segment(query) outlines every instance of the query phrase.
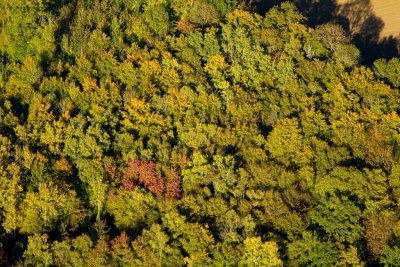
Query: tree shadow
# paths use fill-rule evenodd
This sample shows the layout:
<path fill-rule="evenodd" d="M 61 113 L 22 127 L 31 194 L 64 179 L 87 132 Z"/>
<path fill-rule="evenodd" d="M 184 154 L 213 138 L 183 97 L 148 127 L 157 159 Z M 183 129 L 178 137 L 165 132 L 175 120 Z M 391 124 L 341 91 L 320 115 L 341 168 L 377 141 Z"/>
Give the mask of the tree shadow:
<path fill-rule="evenodd" d="M 341 24 L 352 38 L 354 42 L 360 50 L 363 58 L 363 63 L 369 65 L 373 63 L 373 61 L 379 58 L 390 58 L 398 55 L 398 49 L 399 39 L 393 36 L 382 37 L 381 34 L 385 26 L 384 21 L 375 14 L 370 0 L 350 0 L 341 5 L 337 5 L 334 18 L 336 22 Z"/>
<path fill-rule="evenodd" d="M 284 0 L 266 0 L 262 1 L 259 0 L 255 1 L 250 1 L 252 2 L 251 6 L 254 6 L 256 10 L 258 13 L 263 15 L 270 9 L 275 6 L 279 5 L 284 2 L 286 1 Z"/>
<path fill-rule="evenodd" d="M 314 27 L 317 25 L 328 23 L 335 23 L 340 24 L 352 39 L 355 45 L 360 49 L 362 56 L 362 63 L 369 65 L 375 60 L 379 58 L 391 58 L 399 55 L 398 47 L 400 42 L 398 37 L 393 36 L 381 37 L 381 34 L 384 27 L 384 21 L 375 14 L 370 0 L 351 0 L 338 2 L 337 0 L 291 0 L 307 19 L 307 25 Z M 273 0 L 271 1 L 263 1 L 257 4 L 258 11 L 262 14 L 266 12 L 272 7 L 286 1 L 280 0 Z"/>

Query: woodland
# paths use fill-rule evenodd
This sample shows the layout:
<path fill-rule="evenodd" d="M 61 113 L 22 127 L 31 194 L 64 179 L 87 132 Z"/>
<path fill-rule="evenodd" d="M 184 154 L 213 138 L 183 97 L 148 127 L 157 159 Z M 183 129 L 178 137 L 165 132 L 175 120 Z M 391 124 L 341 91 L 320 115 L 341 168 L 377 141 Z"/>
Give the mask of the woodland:
<path fill-rule="evenodd" d="M 0 266 L 337 266 L 400 266 L 400 58 L 381 58 L 365 66 L 360 52 L 342 27 L 332 23 L 311 26 L 292 3 L 286 2 L 270 8 L 263 13 L 254 11 L 254 1 L 220 0 L 0 0 Z"/>

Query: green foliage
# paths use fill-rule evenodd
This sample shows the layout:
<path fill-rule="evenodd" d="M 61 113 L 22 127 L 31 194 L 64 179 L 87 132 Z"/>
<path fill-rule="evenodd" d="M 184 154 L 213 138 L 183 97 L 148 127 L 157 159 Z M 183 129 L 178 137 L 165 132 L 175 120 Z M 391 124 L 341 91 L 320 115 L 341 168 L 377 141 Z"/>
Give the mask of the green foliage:
<path fill-rule="evenodd" d="M 314 224 L 316 229 L 324 231 L 330 237 L 334 240 L 341 242 L 355 243 L 362 238 L 363 230 L 364 230 L 360 222 L 360 218 L 361 212 L 359 208 L 354 205 L 356 204 L 344 197 L 341 199 L 335 196 L 331 196 L 325 201 L 316 206 L 314 210 L 311 211 L 309 216 L 312 224 Z"/>
<path fill-rule="evenodd" d="M 393 58 L 388 61 L 384 59 L 380 59 L 374 62 L 373 69 L 376 75 L 380 78 L 386 81 L 392 85 L 397 88 L 400 86 L 399 74 L 400 68 L 400 60 L 397 58 Z"/>
<path fill-rule="evenodd" d="M 28 246 L 24 254 L 25 261 L 27 264 L 31 264 L 37 266 L 50 266 L 53 264 L 53 260 L 51 252 L 49 250 L 50 246 L 48 243 L 48 237 L 46 234 L 42 235 L 36 234 L 37 235 L 30 236 L 28 240 Z"/>
<path fill-rule="evenodd" d="M 32 56 L 38 61 L 50 59 L 53 55 L 56 47 L 54 35 L 57 27 L 54 16 L 50 12 L 46 11 L 47 6 L 49 3 L 41 1 L 31 1 L 28 3 L 24 1 L 16 1 L 2 0 L 0 3 L 0 8 L 4 11 L 2 17 L 0 39 L 0 52 L 17 61 L 22 61 L 27 56 Z"/>
<path fill-rule="evenodd" d="M 39 233 L 45 233 L 54 230 L 61 224 L 65 224 L 69 227 L 75 227 L 73 217 L 77 214 L 81 212 L 80 202 L 76 196 L 76 192 L 72 190 L 64 189 L 58 187 L 52 183 L 46 184 L 39 184 L 38 192 L 28 192 L 25 198 L 21 204 L 21 222 L 19 222 L 21 232 L 30 234 Z"/>
<path fill-rule="evenodd" d="M 186 222 L 185 217 L 174 212 L 170 212 L 165 215 L 163 223 L 168 230 L 172 233 L 172 238 L 177 241 L 188 256 L 184 258 L 185 264 L 189 266 L 207 265 L 211 264 L 211 258 L 208 256 L 212 253 L 214 245 L 214 239 L 208 229 L 207 225 L 203 226 L 198 223 L 192 223 Z"/>
<path fill-rule="evenodd" d="M 259 237 L 252 237 L 244 239 L 244 252 L 242 258 L 241 264 L 244 266 L 266 266 L 270 267 L 277 266 L 284 266 L 278 255 L 278 247 L 275 242 L 271 242 L 262 243 L 261 238 Z"/>
<path fill-rule="evenodd" d="M 190 11 L 189 10 L 188 20 L 193 23 L 196 24 L 203 25 L 212 24 L 216 24 L 219 20 L 219 16 L 215 9 L 216 8 L 212 5 L 202 1 L 203 0 L 197 0 L 199 1 L 194 1 L 193 5 Z"/>
<path fill-rule="evenodd" d="M 176 247 L 169 245 L 169 237 L 163 230 L 161 226 L 157 224 L 153 224 L 150 229 L 144 230 L 141 236 L 132 243 L 133 248 L 138 258 L 137 264 L 144 266 L 179 266 L 183 265 L 183 260 L 179 251 Z"/>
<path fill-rule="evenodd" d="M 170 27 L 169 24 L 170 24 L 169 19 L 169 15 L 166 9 L 167 8 L 165 4 L 160 1 L 158 1 L 162 3 L 157 4 L 153 4 L 150 2 L 144 6 L 143 18 L 144 20 L 150 28 L 150 29 L 154 31 L 158 36 L 163 37 L 167 34 Z"/>
<path fill-rule="evenodd" d="M 67 240 L 60 242 L 55 241 L 52 245 L 51 251 L 53 254 L 54 264 L 58 266 L 80 266 L 89 265 L 88 259 L 90 254 L 93 247 L 93 243 L 90 238 L 86 235 L 82 235 L 75 238 L 71 240 Z"/>
<path fill-rule="evenodd" d="M 209 3 L 216 8 L 215 9 L 221 14 L 222 18 L 223 17 L 227 14 L 232 11 L 237 4 L 237 1 L 235 0 L 221 0 L 223 1 L 215 0 L 207 0 L 208 4 Z"/>
<path fill-rule="evenodd" d="M 286 119 L 275 126 L 273 130 L 268 137 L 267 144 L 266 146 L 271 155 L 272 158 L 277 160 L 282 163 L 286 166 L 293 164 L 307 164 L 310 160 L 311 156 L 311 152 L 309 148 L 305 146 L 302 137 L 298 128 L 298 123 L 294 120 Z"/>
<path fill-rule="evenodd" d="M 394 248 L 388 247 L 386 247 L 383 252 L 383 255 L 380 262 L 384 266 L 395 266 L 400 264 L 400 249 L 397 247 L 392 247 Z"/>
<path fill-rule="evenodd" d="M 158 214 L 156 205 L 156 201 L 153 196 L 149 193 L 144 192 L 136 187 L 133 191 L 128 191 L 121 188 L 114 192 L 110 192 L 111 195 L 108 198 L 107 205 L 107 209 L 114 218 L 116 226 L 121 229 L 132 230 L 136 228 L 140 227 L 144 225 L 152 225 L 158 218 Z"/>
<path fill-rule="evenodd" d="M 17 164 L 12 163 L 7 167 L 6 171 L 2 171 L 0 179 L 0 183 L 1 185 L 0 189 L 0 193 L 2 197 L 0 203 L 0 207 L 2 208 L 3 218 L 2 226 L 6 232 L 11 232 L 16 230 L 18 226 L 18 214 L 19 212 L 18 207 L 21 200 L 21 193 L 24 191 L 21 185 L 20 174 L 20 169 Z"/>
<path fill-rule="evenodd" d="M 298 265 L 317 266 L 332 266 L 336 263 L 339 258 L 339 251 L 335 244 L 335 243 L 328 241 L 326 242 L 318 240 L 317 237 L 308 232 L 304 232 L 302 238 L 288 245 L 288 252 L 289 260 L 290 264 Z"/>

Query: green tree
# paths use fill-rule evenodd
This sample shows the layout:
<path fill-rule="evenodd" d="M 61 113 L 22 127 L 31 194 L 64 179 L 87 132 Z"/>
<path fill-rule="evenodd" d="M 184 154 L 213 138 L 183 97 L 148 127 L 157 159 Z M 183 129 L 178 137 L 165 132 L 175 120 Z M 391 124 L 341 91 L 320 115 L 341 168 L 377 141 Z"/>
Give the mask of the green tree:
<path fill-rule="evenodd" d="M 4 172 L 2 169 L 0 180 L 1 187 L 0 188 L 0 193 L 2 197 L 0 202 L 0 206 L 2 209 L 3 220 L 2 225 L 4 229 L 7 233 L 11 232 L 16 231 L 19 225 L 18 223 L 19 219 L 19 205 L 22 200 L 22 194 L 23 190 L 20 178 L 20 168 L 15 163 L 11 163 Z"/>
<path fill-rule="evenodd" d="M 48 242 L 48 235 L 44 234 L 45 235 L 36 234 L 34 235 L 29 237 L 28 240 L 28 245 L 26 250 L 24 253 L 25 263 L 27 264 L 31 264 L 37 266 L 50 266 L 54 263 L 53 260 L 52 254 L 50 250 L 50 245 Z"/>
<path fill-rule="evenodd" d="M 181 253 L 177 248 L 172 246 L 169 244 L 170 238 L 163 230 L 161 226 L 157 224 L 153 224 L 150 228 L 143 230 L 142 235 L 138 238 L 132 243 L 134 250 L 138 258 L 136 264 L 150 266 L 150 265 L 157 266 L 182 266 L 184 262 Z"/>
<path fill-rule="evenodd" d="M 385 247 L 385 249 L 383 251 L 382 256 L 380 260 L 380 263 L 384 265 L 382 266 L 395 266 L 400 264 L 400 259 L 399 254 L 400 256 L 400 251 L 399 247 Z"/>
<path fill-rule="evenodd" d="M 310 220 L 316 229 L 320 228 L 323 231 L 334 240 L 341 242 L 347 242 L 352 244 L 358 241 L 362 238 L 364 229 L 360 221 L 361 219 L 361 211 L 354 203 L 345 197 L 340 197 L 332 196 L 324 200 L 311 211 L 309 215 Z"/>
<path fill-rule="evenodd" d="M 156 200 L 151 193 L 145 192 L 141 189 L 135 187 L 131 192 L 121 188 L 116 191 L 111 191 L 106 204 L 107 211 L 114 216 L 114 221 L 117 227 L 123 230 L 133 230 L 146 225 L 151 225 L 158 220 L 159 216 L 156 205 L 157 205 Z"/>
<path fill-rule="evenodd" d="M 335 244 L 335 243 L 329 241 L 325 242 L 321 240 L 318 240 L 318 238 L 312 234 L 308 232 L 304 232 L 302 238 L 288 244 L 288 255 L 290 264 L 298 265 L 317 266 L 332 266 L 336 263 L 339 258 L 339 251 Z"/>
<path fill-rule="evenodd" d="M 312 156 L 310 148 L 304 143 L 297 121 L 290 119 L 285 119 L 277 124 L 273 131 L 272 131 L 268 137 L 266 146 L 271 155 L 272 158 L 277 160 L 282 163 L 286 166 L 293 164 L 305 164 L 309 163 Z"/>
<path fill-rule="evenodd" d="M 71 219 L 73 215 L 81 212 L 82 210 L 81 204 L 74 190 L 61 188 L 51 182 L 46 184 L 42 183 L 39 184 L 38 192 L 28 192 L 20 207 L 21 216 L 18 224 L 22 233 L 35 234 L 45 233 L 56 229 L 61 223 L 65 223 L 68 225 L 73 227 Z"/>
<path fill-rule="evenodd" d="M 244 253 L 242 257 L 241 264 L 244 266 L 283 266 L 283 263 L 279 257 L 278 251 L 278 247 L 276 243 L 272 241 L 262 242 L 260 237 L 249 237 L 244 240 Z"/>
<path fill-rule="evenodd" d="M 399 74 L 400 68 L 400 60 L 397 58 L 393 58 L 389 60 L 381 59 L 379 59 L 373 63 L 373 68 L 374 72 L 377 77 L 384 80 L 392 85 L 397 88 L 400 86 Z"/>

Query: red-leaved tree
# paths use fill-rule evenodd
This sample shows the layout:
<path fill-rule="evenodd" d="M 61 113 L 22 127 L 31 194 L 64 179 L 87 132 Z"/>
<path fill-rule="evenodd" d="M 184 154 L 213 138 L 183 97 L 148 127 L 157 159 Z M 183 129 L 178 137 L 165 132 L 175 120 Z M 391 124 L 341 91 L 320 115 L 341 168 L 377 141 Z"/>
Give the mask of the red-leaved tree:
<path fill-rule="evenodd" d="M 122 182 L 122 186 L 127 190 L 133 190 L 135 183 L 142 185 L 151 192 L 157 196 L 165 195 L 165 196 L 173 198 L 179 198 L 181 195 L 181 189 L 179 176 L 173 167 L 170 169 L 165 178 L 157 176 L 155 167 L 155 163 L 151 161 L 147 161 L 139 160 L 133 159 L 135 160 L 130 161 L 124 174 L 124 178 Z"/>
<path fill-rule="evenodd" d="M 120 235 L 116 237 L 112 240 L 111 241 L 112 248 L 115 249 L 120 248 L 122 246 L 129 246 L 130 237 L 123 231 Z"/>
<path fill-rule="evenodd" d="M 181 186 L 179 176 L 175 170 L 174 168 L 171 168 L 169 172 L 167 174 L 166 191 L 165 193 L 167 197 L 178 199 L 181 195 Z"/>
<path fill-rule="evenodd" d="M 165 187 L 164 180 L 157 177 L 155 167 L 155 163 L 150 161 L 149 162 L 140 160 L 133 160 L 129 163 L 125 173 L 125 179 L 131 179 L 137 183 L 141 184 L 151 192 L 160 197 L 165 191 Z"/>

